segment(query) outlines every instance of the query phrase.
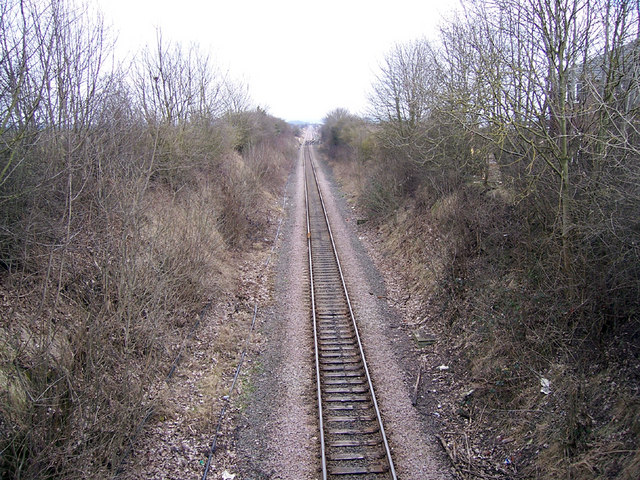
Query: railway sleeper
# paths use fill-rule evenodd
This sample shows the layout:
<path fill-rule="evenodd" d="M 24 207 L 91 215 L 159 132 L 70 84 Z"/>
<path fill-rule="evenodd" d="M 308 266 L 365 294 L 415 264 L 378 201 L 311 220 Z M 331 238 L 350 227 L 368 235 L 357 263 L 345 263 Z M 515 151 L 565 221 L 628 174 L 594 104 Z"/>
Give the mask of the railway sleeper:
<path fill-rule="evenodd" d="M 350 313 L 347 308 L 343 302 L 333 302 L 320 300 L 319 302 L 316 298 L 316 306 L 317 316 L 322 315 L 334 315 L 346 316 Z"/>
<path fill-rule="evenodd" d="M 324 287 L 324 286 L 332 288 L 336 286 L 341 285 L 341 279 L 339 273 L 334 269 L 321 271 L 316 268 L 315 267 L 313 273 L 316 287 L 320 286 Z M 343 293 L 342 291 L 339 293 Z"/>
<path fill-rule="evenodd" d="M 337 263 L 335 259 L 327 260 L 323 259 L 319 259 L 317 255 L 312 255 L 313 268 L 314 278 L 316 275 L 321 275 L 329 277 L 333 279 L 338 279 L 338 281 L 328 282 L 324 284 L 329 287 L 334 288 L 340 285 L 340 279 L 339 272 L 337 268 Z"/>
<path fill-rule="evenodd" d="M 364 378 L 358 377 L 352 377 L 350 378 L 346 378 L 334 379 L 336 378 L 323 379 L 323 385 L 363 385 L 365 384 Z"/>
<path fill-rule="evenodd" d="M 329 395 L 323 398 L 324 401 L 330 403 L 358 402 L 365 402 L 370 403 L 370 395 Z"/>
<path fill-rule="evenodd" d="M 334 412 L 338 411 L 343 412 L 370 411 L 370 406 L 358 404 L 351 405 L 349 404 L 339 404 L 335 403 L 331 404 L 325 406 L 324 409 L 328 411 L 332 411 Z"/>
<path fill-rule="evenodd" d="M 312 259 L 314 263 L 314 267 L 315 271 L 320 271 L 326 270 L 326 272 L 331 274 L 336 268 L 337 264 L 334 257 L 329 258 L 328 253 L 326 258 L 317 255 L 313 255 Z M 333 252 L 330 253 L 333 255 Z"/>
<path fill-rule="evenodd" d="M 341 319 L 333 319 L 327 320 L 323 319 L 318 322 L 318 335 L 323 336 L 327 336 L 335 338 L 338 336 L 351 338 L 355 342 L 355 333 L 351 326 L 345 323 L 340 325 L 335 325 L 335 323 L 340 322 L 345 322 Z"/>
<path fill-rule="evenodd" d="M 350 333 L 353 331 L 351 321 L 348 315 L 348 310 L 345 314 L 341 311 L 331 310 L 324 310 L 316 313 L 317 326 L 319 331 L 318 333 L 325 334 Z"/>
<path fill-rule="evenodd" d="M 342 301 L 346 301 L 345 300 L 344 292 L 339 291 L 334 285 L 318 285 L 317 282 L 314 291 L 317 296 L 327 298 L 338 298 Z"/>
<path fill-rule="evenodd" d="M 346 342 L 342 343 L 337 343 L 325 345 L 320 345 L 320 350 L 325 351 L 338 351 L 355 350 L 355 346 L 353 342 Z"/>
<path fill-rule="evenodd" d="M 319 339 L 320 343 L 329 344 L 355 344 L 355 334 L 352 332 L 341 332 L 338 334 L 329 335 L 325 333 L 319 333 Z"/>
<path fill-rule="evenodd" d="M 351 325 L 342 319 L 331 319 L 329 320 L 320 320 L 318 323 L 318 334 L 321 335 L 337 336 L 339 335 L 343 337 L 347 336 L 355 341 L 355 333 Z"/>
<path fill-rule="evenodd" d="M 353 329 L 351 324 L 344 319 L 339 317 L 336 317 L 328 319 L 321 319 L 317 322 L 318 332 L 319 335 L 348 335 L 354 338 L 355 333 Z"/>
<path fill-rule="evenodd" d="M 321 358 L 324 359 L 337 358 L 341 358 L 346 361 L 350 361 L 354 362 L 358 361 L 360 357 L 355 352 L 355 348 L 350 353 L 344 350 L 332 351 L 321 350 L 320 353 Z"/>
<path fill-rule="evenodd" d="M 376 463 L 378 464 L 373 464 L 358 466 L 334 466 L 329 469 L 329 473 L 332 475 L 360 475 L 373 474 L 386 473 L 389 469 L 388 465 L 383 463 Z"/>
<path fill-rule="evenodd" d="M 328 282 L 316 283 L 315 287 L 317 291 L 322 292 L 333 293 L 337 295 L 340 295 L 344 297 L 344 290 L 343 290 L 339 275 L 337 273 L 331 276 L 336 279 L 336 281 Z"/>
<path fill-rule="evenodd" d="M 346 345 L 347 346 L 355 344 L 351 339 L 345 338 L 340 338 L 340 339 L 336 336 L 324 336 L 320 335 L 319 339 L 321 347 L 325 347 L 340 346 Z"/>
<path fill-rule="evenodd" d="M 338 422 L 336 423 L 345 422 L 355 422 L 353 421 L 366 422 L 375 421 L 376 417 L 373 415 L 355 415 L 353 416 L 336 416 L 328 417 L 324 422 Z"/>
<path fill-rule="evenodd" d="M 345 371 L 358 371 L 360 375 L 364 375 L 363 366 L 361 362 L 354 364 L 344 364 L 340 362 L 321 362 L 321 370 L 326 371 L 340 372 Z"/>
<path fill-rule="evenodd" d="M 320 358 L 320 363 L 324 366 L 331 365 L 338 366 L 342 365 L 346 368 L 348 366 L 359 366 L 361 369 L 363 365 L 360 357 L 355 357 L 350 358 L 334 358 L 330 357 L 326 358 L 324 357 Z"/>
<path fill-rule="evenodd" d="M 357 370 L 348 370 L 344 371 L 328 371 L 323 374 L 321 378 L 351 378 L 358 377 L 363 378 L 363 373 L 361 373 Z"/>
<path fill-rule="evenodd" d="M 350 320 L 349 312 L 347 307 L 343 305 L 339 311 L 321 312 L 316 312 L 316 318 L 332 320 L 343 319 L 347 321 Z"/>
<path fill-rule="evenodd" d="M 346 310 L 348 311 L 346 303 L 343 299 L 339 298 L 334 295 L 324 294 L 326 295 L 319 294 L 315 294 L 315 302 L 318 309 L 323 308 L 330 308 L 335 309 L 339 311 Z"/>
<path fill-rule="evenodd" d="M 362 450 L 356 450 L 358 451 L 343 453 L 335 453 L 330 456 L 329 461 L 339 461 L 362 460 L 378 460 L 385 457 L 385 453 L 379 450 L 371 452 L 367 452 Z"/>
<path fill-rule="evenodd" d="M 331 448 L 363 447 L 375 447 L 382 446 L 382 442 L 379 438 L 375 439 L 358 439 L 350 438 L 352 439 L 329 440 L 327 445 Z"/>
<path fill-rule="evenodd" d="M 346 393 L 361 394 L 368 393 L 369 390 L 368 386 L 354 386 L 350 385 L 345 387 L 326 387 L 324 390 L 325 393 L 330 394 L 343 394 L 341 393 L 348 394 Z"/>
<path fill-rule="evenodd" d="M 320 322 L 320 327 L 325 329 L 333 327 L 334 328 L 352 328 L 351 319 L 347 307 L 343 306 L 339 308 L 321 308 L 316 301 L 317 310 L 316 317 Z"/>
<path fill-rule="evenodd" d="M 355 344 L 355 339 L 353 338 L 353 334 L 349 335 L 350 336 L 345 335 L 339 336 L 319 336 L 318 341 L 319 347 L 336 346 L 350 346 Z"/>
<path fill-rule="evenodd" d="M 324 314 L 322 317 L 317 317 L 318 334 L 323 335 L 338 335 L 338 334 L 354 336 L 354 331 L 351 325 L 345 317 L 336 315 L 332 316 Z"/>
<path fill-rule="evenodd" d="M 335 296 L 328 296 L 324 297 L 320 296 L 316 296 L 316 301 L 315 301 L 317 309 L 328 309 L 340 311 L 347 310 L 348 313 L 346 304 L 343 299 L 335 298 Z"/>
<path fill-rule="evenodd" d="M 328 429 L 327 433 L 330 435 L 349 435 L 356 436 L 361 435 L 374 434 L 379 432 L 379 426 L 376 425 L 371 427 L 366 428 L 338 429 Z"/>
<path fill-rule="evenodd" d="M 346 346 L 342 345 L 334 346 L 319 345 L 319 349 L 321 356 L 330 357 L 352 357 L 358 355 L 358 351 L 355 346 Z"/>

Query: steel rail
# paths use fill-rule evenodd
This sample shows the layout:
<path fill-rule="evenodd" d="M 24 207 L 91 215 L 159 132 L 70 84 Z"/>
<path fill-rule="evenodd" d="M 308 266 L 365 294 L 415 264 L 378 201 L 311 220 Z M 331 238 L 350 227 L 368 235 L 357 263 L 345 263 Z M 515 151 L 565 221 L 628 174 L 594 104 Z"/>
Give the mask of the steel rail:
<path fill-rule="evenodd" d="M 347 307 L 349 316 L 357 344 L 365 379 L 369 389 L 370 397 L 380 434 L 389 470 L 389 475 L 392 480 L 397 480 L 395 469 L 374 390 L 362 343 L 356 321 L 335 242 L 318 179 L 312 153 L 308 146 L 304 144 L 303 165 L 305 180 L 305 194 L 308 248 L 310 276 L 310 284 L 315 353 L 319 414 L 321 449 L 321 456 L 323 475 L 323 479 L 327 478 L 326 448 L 324 440 L 324 432 L 322 404 L 322 393 L 319 344 L 318 340 L 315 291 L 316 287 L 313 277 L 312 238 L 310 215 L 309 195 L 307 183 L 307 157 L 310 167 L 313 181 L 319 200 L 324 221 L 326 227 L 342 290 Z"/>
<path fill-rule="evenodd" d="M 322 479 L 327 480 L 326 451 L 325 447 L 323 417 L 321 380 L 320 373 L 319 347 L 318 343 L 316 310 L 315 299 L 312 254 L 311 231 L 309 208 L 309 203 L 306 172 L 306 157 L 308 146 L 303 146 L 303 168 L 306 218 L 308 255 L 311 301 L 311 307 L 313 327 L 316 374 L 316 381 L 319 417 L 319 426 L 321 453 Z"/>

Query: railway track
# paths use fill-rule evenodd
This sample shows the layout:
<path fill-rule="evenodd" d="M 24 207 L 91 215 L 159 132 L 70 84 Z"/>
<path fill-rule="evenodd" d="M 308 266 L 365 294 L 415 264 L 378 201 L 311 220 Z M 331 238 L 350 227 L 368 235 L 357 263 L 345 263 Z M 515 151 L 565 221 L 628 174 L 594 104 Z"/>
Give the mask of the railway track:
<path fill-rule="evenodd" d="M 322 479 L 397 479 L 362 345 L 322 197 L 316 177 L 312 151 L 309 145 L 304 145 L 304 167 L 310 288 L 314 337 L 322 475 Z"/>

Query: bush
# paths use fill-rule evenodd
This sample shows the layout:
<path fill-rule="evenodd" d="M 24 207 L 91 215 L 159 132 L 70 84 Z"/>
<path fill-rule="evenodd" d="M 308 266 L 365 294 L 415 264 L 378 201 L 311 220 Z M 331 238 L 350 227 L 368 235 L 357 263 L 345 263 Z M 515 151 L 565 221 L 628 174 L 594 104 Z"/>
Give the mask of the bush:
<path fill-rule="evenodd" d="M 103 27 L 89 24 L 90 13 L 57 1 L 41 5 L 12 1 L 0 7 L 0 20 L 7 37 L 2 43 L 3 62 L 24 70 L 25 82 L 12 82 L 4 68 L 0 80 L 2 130 L 0 134 L 0 416 L 0 478 L 105 478 L 114 474 L 137 426 L 154 408 L 153 388 L 163 381 L 187 331 L 203 307 L 229 286 L 229 247 L 241 248 L 249 237 L 263 234 L 268 200 L 283 185 L 295 143 L 291 129 L 284 122 L 257 111 L 232 114 L 252 120 L 241 128 L 224 116 L 224 104 L 232 98 L 211 98 L 209 90 L 199 103 L 171 81 L 194 70 L 171 69 L 163 79 L 177 95 L 169 113 L 160 109 L 145 66 L 158 65 L 145 56 L 138 85 L 119 72 L 101 76 L 101 58 L 108 57 Z M 187 62 L 179 48 L 163 59 L 193 69 L 193 63 Z M 25 91 L 37 85 L 49 86 L 51 90 Z M 74 69 L 63 63 L 73 57 Z M 23 103 L 38 97 L 34 105 Z"/>

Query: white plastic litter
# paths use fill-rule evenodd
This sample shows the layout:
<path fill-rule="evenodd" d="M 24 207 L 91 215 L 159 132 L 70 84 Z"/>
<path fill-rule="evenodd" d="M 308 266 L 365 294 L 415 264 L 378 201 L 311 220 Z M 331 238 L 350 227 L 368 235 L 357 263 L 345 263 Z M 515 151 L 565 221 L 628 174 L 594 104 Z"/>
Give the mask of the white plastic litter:
<path fill-rule="evenodd" d="M 543 377 L 540 380 L 541 388 L 540 390 L 543 394 L 548 395 L 551 393 L 550 382 L 549 380 Z"/>

